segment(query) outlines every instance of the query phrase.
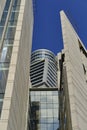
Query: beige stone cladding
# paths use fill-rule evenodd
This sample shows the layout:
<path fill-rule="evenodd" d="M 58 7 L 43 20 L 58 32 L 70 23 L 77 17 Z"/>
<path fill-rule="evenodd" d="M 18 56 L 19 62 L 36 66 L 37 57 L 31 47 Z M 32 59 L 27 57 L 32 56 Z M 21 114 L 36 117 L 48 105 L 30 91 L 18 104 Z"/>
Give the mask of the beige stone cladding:
<path fill-rule="evenodd" d="M 30 0 L 21 0 L 20 10 L 16 30 L 15 36 L 14 43 L 11 60 L 8 77 L 5 94 L 2 111 L 0 122 L 0 130 L 27 130 L 27 115 L 28 107 L 29 81 L 29 71 L 30 61 L 31 49 L 32 39 L 33 21 L 33 16 L 32 1 Z"/>
<path fill-rule="evenodd" d="M 72 126 L 72 130 L 87 130 L 87 86 L 84 72 L 83 63 L 84 61 L 84 65 L 87 71 L 87 57 L 82 54 L 81 53 L 80 45 L 81 45 L 82 47 L 83 45 L 77 34 L 73 28 L 71 24 L 63 11 L 62 10 L 60 14 L 61 16 L 62 31 L 63 35 L 64 48 L 65 56 L 65 62 L 67 77 L 68 86 L 69 96 L 70 108 L 71 114 L 70 112 Z M 86 49 L 84 47 L 85 53 L 87 53 Z M 79 40 L 80 42 L 80 43 L 79 45 Z"/>
<path fill-rule="evenodd" d="M 57 65 L 58 69 L 57 76 L 58 80 L 57 78 L 58 82 L 58 90 L 60 86 L 60 71 L 61 73 L 60 67 L 60 63 L 59 62 L 61 58 L 61 53 L 62 52 L 58 53 L 56 57 L 57 59 L 58 64 Z"/>
<path fill-rule="evenodd" d="M 4 9 L 4 8 L 6 1 L 7 0 L 0 0 L 0 20 Z"/>

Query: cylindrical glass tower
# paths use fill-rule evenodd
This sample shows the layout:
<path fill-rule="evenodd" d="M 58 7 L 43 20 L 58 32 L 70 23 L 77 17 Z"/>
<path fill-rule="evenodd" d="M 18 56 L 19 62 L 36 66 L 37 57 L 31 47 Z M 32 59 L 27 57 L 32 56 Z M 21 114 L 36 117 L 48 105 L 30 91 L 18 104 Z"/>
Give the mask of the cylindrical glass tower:
<path fill-rule="evenodd" d="M 31 60 L 30 75 L 32 87 L 57 87 L 57 61 L 55 56 L 51 51 L 44 49 L 41 49 L 37 50 L 33 52 L 32 51 Z"/>

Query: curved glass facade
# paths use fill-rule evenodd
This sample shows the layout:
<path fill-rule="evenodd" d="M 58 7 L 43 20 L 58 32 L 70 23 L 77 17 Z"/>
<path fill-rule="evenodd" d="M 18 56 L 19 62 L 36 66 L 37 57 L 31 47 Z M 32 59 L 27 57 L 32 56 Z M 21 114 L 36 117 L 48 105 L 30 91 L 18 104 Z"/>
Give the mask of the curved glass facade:
<path fill-rule="evenodd" d="M 39 86 L 48 87 L 57 87 L 57 61 L 55 56 L 51 51 L 44 49 L 41 49 L 37 50 L 33 52 L 32 51 L 31 60 L 30 75 L 32 86 L 33 87 L 41 87 Z"/>
<path fill-rule="evenodd" d="M 46 49 L 39 49 L 37 50 L 33 52 L 32 51 L 31 60 L 31 64 L 33 61 L 34 63 L 36 59 L 37 60 L 46 59 L 46 58 L 55 63 L 56 65 L 57 62 L 54 54 L 50 51 Z"/>
<path fill-rule="evenodd" d="M 57 77 L 57 61 L 55 56 L 51 51 L 44 49 L 40 49 L 35 51 L 34 51 L 31 56 L 30 76 L 31 80 L 32 87 L 30 88 L 29 95 L 30 106 L 29 107 L 29 130 L 57 130 L 59 127 L 59 104 L 58 95 Z"/>

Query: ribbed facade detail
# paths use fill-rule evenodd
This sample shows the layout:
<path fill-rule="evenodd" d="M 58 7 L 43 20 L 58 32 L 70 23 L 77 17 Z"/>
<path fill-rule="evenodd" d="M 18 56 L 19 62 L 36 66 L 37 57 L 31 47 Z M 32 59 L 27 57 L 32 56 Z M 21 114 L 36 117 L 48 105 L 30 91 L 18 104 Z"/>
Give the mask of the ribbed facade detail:
<path fill-rule="evenodd" d="M 44 49 L 41 49 L 34 51 L 31 56 L 31 64 L 30 71 L 30 75 L 32 86 L 33 87 L 38 87 L 42 85 L 42 87 L 57 87 L 57 61 L 55 56 L 51 51 Z"/>

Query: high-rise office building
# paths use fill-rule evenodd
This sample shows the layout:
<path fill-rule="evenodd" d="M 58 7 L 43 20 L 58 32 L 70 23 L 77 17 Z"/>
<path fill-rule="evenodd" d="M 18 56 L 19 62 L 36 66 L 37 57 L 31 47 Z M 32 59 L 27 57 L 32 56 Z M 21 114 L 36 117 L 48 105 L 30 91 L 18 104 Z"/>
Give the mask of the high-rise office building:
<path fill-rule="evenodd" d="M 42 85 L 42 87 L 50 87 L 54 88 L 52 87 L 57 87 L 57 60 L 55 56 L 52 52 L 45 49 L 40 49 L 35 51 L 34 51 L 31 56 L 31 64 L 30 71 L 30 75 L 32 86 L 33 87 L 38 87 Z"/>
<path fill-rule="evenodd" d="M 58 53 L 58 58 L 61 65 L 60 70 L 61 75 L 60 76 L 60 97 L 60 103 L 59 107 L 60 112 L 59 116 L 60 122 L 60 130 L 86 130 L 87 128 L 87 51 L 79 37 L 72 26 L 67 17 L 63 11 L 62 10 L 60 14 L 61 18 L 61 21 L 63 37 L 64 48 L 62 52 L 59 55 Z"/>
<path fill-rule="evenodd" d="M 33 52 L 32 53 L 31 58 L 30 75 L 31 81 L 31 85 L 29 97 L 30 104 L 29 111 L 29 130 L 57 130 L 59 127 L 59 103 L 57 81 L 57 61 L 56 57 L 51 51 L 44 49 L 40 49 Z"/>
<path fill-rule="evenodd" d="M 30 100 L 29 118 L 30 130 L 58 130 L 56 129 L 63 130 L 86 130 L 87 128 L 87 51 L 79 37 L 75 31 L 72 25 L 63 11 L 60 12 L 61 20 L 63 38 L 64 48 L 55 58 L 52 59 L 56 59 L 57 63 L 56 71 L 57 73 L 57 83 L 55 88 L 53 84 L 46 85 L 46 87 L 42 86 L 44 85 L 48 79 L 47 76 L 49 69 L 45 69 L 45 62 L 51 61 L 55 62 L 47 55 L 47 51 L 48 53 L 51 51 L 37 50 L 32 53 L 31 60 L 31 74 L 30 72 L 31 80 L 31 84 L 29 100 Z M 54 74 L 51 74 L 50 82 L 54 82 L 53 81 Z M 43 78 L 44 76 L 44 69 L 46 76 L 45 74 L 46 79 L 44 84 Z M 43 61 L 47 58 L 49 60 L 47 61 Z M 53 71 L 53 70 L 50 72 L 55 72 L 55 70 Z M 55 94 L 55 99 L 54 97 Z M 55 115 L 54 113 L 55 110 Z"/>
<path fill-rule="evenodd" d="M 66 16 L 62 10 L 61 14 L 61 21 L 64 47 L 62 51 L 56 56 L 50 51 L 42 49 L 34 51 L 31 56 L 33 21 L 33 17 L 32 0 L 1 0 L 0 3 L 0 130 L 59 130 L 87 130 L 87 51 L 84 46 L 71 24 Z M 30 64 L 30 58 L 31 60 L 31 67 Z M 29 81 L 31 77 L 31 82 Z"/>
<path fill-rule="evenodd" d="M 29 86 L 29 69 L 31 50 L 32 38 L 33 20 L 33 16 L 32 1 L 30 0 L 1 0 L 0 3 L 0 130 L 26 130 L 27 128 L 27 122 L 28 102 L 28 98 L 29 92 L 28 94 Z"/>

